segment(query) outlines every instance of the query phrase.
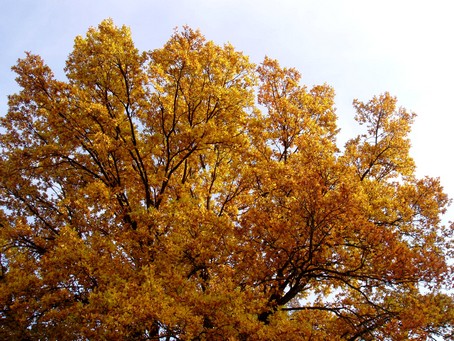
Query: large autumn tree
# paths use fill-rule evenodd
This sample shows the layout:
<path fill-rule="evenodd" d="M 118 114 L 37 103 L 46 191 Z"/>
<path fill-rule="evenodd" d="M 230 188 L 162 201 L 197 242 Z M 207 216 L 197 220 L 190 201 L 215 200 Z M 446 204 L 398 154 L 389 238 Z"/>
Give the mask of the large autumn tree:
<path fill-rule="evenodd" d="M 135 48 L 128 29 L 107 20 L 77 39 L 65 67 L 67 80 L 57 80 L 39 56 L 29 53 L 13 67 L 21 90 L 9 97 L 9 111 L 1 120 L 0 149 L 0 234 L 1 256 L 0 291 L 0 339 L 99 340 L 130 339 L 171 340 L 423 340 L 438 336 L 453 337 L 453 298 L 448 294 L 453 272 L 449 264 L 453 226 L 443 226 L 440 217 L 449 203 L 437 178 L 416 178 L 408 136 L 414 115 L 397 106 L 396 99 L 385 92 L 367 102 L 353 101 L 363 133 L 338 147 L 333 89 L 325 84 L 308 88 L 300 84 L 300 73 L 268 58 L 256 66 L 230 45 L 218 46 L 190 28 L 175 32 L 162 48 L 142 53 Z"/>

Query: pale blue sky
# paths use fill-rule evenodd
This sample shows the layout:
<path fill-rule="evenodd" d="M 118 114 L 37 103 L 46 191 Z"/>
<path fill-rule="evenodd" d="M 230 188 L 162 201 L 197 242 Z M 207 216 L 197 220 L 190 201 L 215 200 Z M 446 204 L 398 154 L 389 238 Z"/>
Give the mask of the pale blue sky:
<path fill-rule="evenodd" d="M 412 134 L 412 153 L 418 166 L 418 175 L 440 176 L 447 192 L 454 198 L 454 163 L 451 159 L 453 140 L 454 106 L 450 103 L 454 98 L 454 4 L 449 0 L 418 1 L 394 0 L 371 1 L 365 0 L 250 0 L 186 0 L 122 0 L 1 0 L 0 25 L 0 115 L 7 111 L 6 96 L 17 90 L 10 67 L 28 50 L 41 55 L 59 78 L 63 76 L 63 67 L 76 35 L 85 35 L 89 26 L 95 26 L 108 17 L 113 18 L 116 24 L 130 26 L 137 46 L 142 51 L 161 47 L 177 26 L 187 25 L 200 29 L 207 38 L 221 44 L 228 41 L 258 63 L 267 55 L 280 61 L 281 65 L 296 67 L 303 75 L 303 84 L 312 85 L 326 82 L 335 88 L 340 128 L 342 128 L 341 141 L 354 135 L 352 100 L 356 98 L 365 101 L 385 91 L 397 96 L 401 105 L 418 114 Z M 454 220 L 454 209 L 451 208 L 447 220 Z"/>

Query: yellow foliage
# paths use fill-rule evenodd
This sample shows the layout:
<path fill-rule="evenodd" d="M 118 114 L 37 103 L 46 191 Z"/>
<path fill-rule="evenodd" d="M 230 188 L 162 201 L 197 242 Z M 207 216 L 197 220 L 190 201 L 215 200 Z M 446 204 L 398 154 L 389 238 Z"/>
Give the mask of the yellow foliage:
<path fill-rule="evenodd" d="M 452 226 L 442 226 L 440 219 L 449 202 L 437 178 L 416 179 L 408 136 L 414 116 L 398 106 L 395 98 L 386 93 L 366 103 L 354 101 L 358 122 L 366 127 L 365 133 L 349 140 L 342 152 L 336 142 L 337 129 L 333 89 L 327 85 L 301 86 L 299 72 L 267 57 L 258 67 L 230 44 L 219 46 L 188 26 L 176 31 L 162 48 L 142 53 L 135 48 L 128 27 L 116 27 L 111 20 L 105 20 L 96 28 L 90 28 L 86 36 L 77 38 L 66 65 L 66 81 L 58 81 L 40 57 L 29 53 L 14 66 L 21 92 L 9 96 L 9 112 L 1 119 L 0 210 L 0 338 L 5 339 L 68 339 L 241 340 L 348 340 L 423 339 L 435 335 L 449 336 L 453 327 L 453 298 L 442 291 L 451 284 Z"/>

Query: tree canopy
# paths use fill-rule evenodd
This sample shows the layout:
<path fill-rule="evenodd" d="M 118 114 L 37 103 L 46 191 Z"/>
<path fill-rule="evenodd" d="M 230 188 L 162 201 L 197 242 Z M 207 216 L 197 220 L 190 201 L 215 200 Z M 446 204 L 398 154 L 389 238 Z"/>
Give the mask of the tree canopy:
<path fill-rule="evenodd" d="M 334 91 L 329 85 L 302 86 L 299 72 L 267 57 L 257 66 L 230 44 L 219 46 L 188 26 L 175 31 L 163 48 L 141 53 L 134 45 L 128 27 L 116 27 L 111 20 L 105 20 L 96 28 L 90 28 L 85 37 L 78 36 L 66 63 L 66 81 L 58 80 L 39 56 L 29 53 L 13 67 L 21 90 L 9 97 L 9 112 L 1 118 L 0 199 L 0 336 L 4 339 L 29 339 L 272 340 L 424 340 L 435 336 L 452 337 L 454 312 L 451 265 L 453 228 L 440 220 L 449 203 L 437 178 L 416 178 L 408 136 L 415 114 L 397 106 L 397 99 L 386 92 L 366 102 L 355 100 L 356 119 L 364 132 L 338 147 Z"/>

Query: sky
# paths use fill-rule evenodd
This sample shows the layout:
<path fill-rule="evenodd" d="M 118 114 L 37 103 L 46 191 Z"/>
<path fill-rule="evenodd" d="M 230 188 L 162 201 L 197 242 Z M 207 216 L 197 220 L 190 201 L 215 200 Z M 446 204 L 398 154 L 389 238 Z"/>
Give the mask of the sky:
<path fill-rule="evenodd" d="M 39 0 L 1 0 L 0 23 L 0 115 L 7 113 L 7 95 L 18 91 L 11 68 L 26 50 L 40 55 L 53 70 L 57 78 L 64 79 L 63 68 L 76 36 L 85 34 L 90 26 L 97 26 L 103 19 L 112 18 L 117 26 L 129 25 L 137 48 L 143 51 L 162 47 L 176 28 L 185 25 L 201 30 L 207 39 L 222 44 L 229 42 L 258 64 L 267 56 L 278 60 L 282 66 L 294 67 L 302 73 L 302 83 L 310 86 L 326 83 L 335 88 L 338 124 L 341 129 L 339 140 L 340 145 L 358 133 L 353 118 L 355 113 L 351 104 L 354 98 L 367 102 L 374 96 L 387 91 L 398 98 L 398 105 L 418 114 L 411 135 L 412 146 L 411 153 L 416 163 L 418 176 L 440 177 L 446 193 L 454 199 L 454 164 L 452 160 L 454 106 L 450 103 L 454 98 L 454 3 L 449 0 L 414 1 L 404 0 L 208 0 Z M 454 206 L 443 220 L 454 220 Z"/>

